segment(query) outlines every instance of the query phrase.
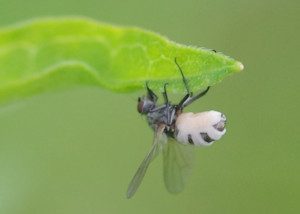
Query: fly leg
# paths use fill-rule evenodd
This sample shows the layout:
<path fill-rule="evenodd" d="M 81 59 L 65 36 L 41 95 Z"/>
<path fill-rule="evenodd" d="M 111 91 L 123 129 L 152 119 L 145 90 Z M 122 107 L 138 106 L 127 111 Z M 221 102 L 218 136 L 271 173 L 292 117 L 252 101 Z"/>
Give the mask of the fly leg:
<path fill-rule="evenodd" d="M 167 82 L 164 86 L 164 92 L 162 93 L 165 101 L 165 104 L 161 106 L 155 108 L 149 111 L 151 112 L 151 113 L 159 111 L 162 109 L 166 108 L 167 105 L 169 105 L 169 102 L 166 90 L 166 86 L 169 84 Z M 156 103 L 156 102 L 158 99 L 157 95 L 149 88 L 148 83 L 149 82 L 146 82 L 147 96 L 150 100 Z"/>
<path fill-rule="evenodd" d="M 164 92 L 161 94 L 163 94 L 166 110 L 167 120 L 167 124 L 170 125 L 172 121 L 172 115 L 170 115 L 170 113 L 169 109 L 171 105 L 169 101 L 166 88 L 168 84 L 169 83 L 165 83 L 164 86 Z"/>
<path fill-rule="evenodd" d="M 157 95 L 149 88 L 148 83 L 149 82 L 146 82 L 147 96 L 149 99 L 155 103 L 156 103 L 156 102 L 158 99 Z"/>
<path fill-rule="evenodd" d="M 183 108 L 183 104 L 193 95 L 191 91 L 190 93 L 190 91 L 187 80 L 185 77 L 181 68 L 177 62 L 176 56 L 175 58 L 175 63 L 177 66 L 179 70 L 182 77 L 183 82 L 187 93 L 182 99 L 179 103 L 177 107 L 177 108 L 181 110 Z"/>
<path fill-rule="evenodd" d="M 169 103 L 169 101 L 167 93 L 166 88 L 168 84 L 169 83 L 165 83 L 164 86 L 164 92 L 162 93 L 163 95 L 165 104 L 168 105 Z"/>
<path fill-rule="evenodd" d="M 175 63 L 177 66 L 181 74 L 183 82 L 187 92 L 187 96 L 188 95 L 192 96 L 192 92 L 190 92 L 190 91 L 187 80 L 185 77 L 181 68 L 177 62 L 176 56 L 175 58 Z"/>
<path fill-rule="evenodd" d="M 186 88 L 187 93 L 182 99 L 177 106 L 178 109 L 182 110 L 182 109 L 190 104 L 201 97 L 205 95 L 208 91 L 210 87 L 210 86 L 205 90 L 194 96 L 193 97 L 193 93 L 190 91 L 187 80 L 185 77 L 181 68 L 177 62 L 176 58 L 175 57 L 175 62 L 181 74 L 185 88 Z"/>
<path fill-rule="evenodd" d="M 181 107 L 183 108 L 191 104 L 191 103 L 205 95 L 208 91 L 209 91 L 210 87 L 209 85 L 204 91 L 202 91 L 196 95 L 191 97 L 189 97 L 182 103 Z"/>

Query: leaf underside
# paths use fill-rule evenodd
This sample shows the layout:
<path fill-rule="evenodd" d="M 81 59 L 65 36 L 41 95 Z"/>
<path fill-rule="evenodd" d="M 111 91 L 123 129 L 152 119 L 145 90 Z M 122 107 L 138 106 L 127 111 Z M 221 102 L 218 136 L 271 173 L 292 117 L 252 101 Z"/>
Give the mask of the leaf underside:
<path fill-rule="evenodd" d="M 26 97 L 46 91 L 59 90 L 72 86 L 83 85 L 97 86 L 119 92 L 128 92 L 143 88 L 147 80 L 153 90 L 161 90 L 164 83 L 169 82 L 168 90 L 172 92 L 183 92 L 184 90 L 180 74 L 174 62 L 175 56 L 189 82 L 190 89 L 195 91 L 217 83 L 230 74 L 242 70 L 242 64 L 227 56 L 208 49 L 185 46 L 173 42 L 157 34 L 134 27 L 119 27 L 101 23 L 91 19 L 75 17 L 51 18 L 35 20 L 0 29 L 0 102 L 5 102 Z"/>

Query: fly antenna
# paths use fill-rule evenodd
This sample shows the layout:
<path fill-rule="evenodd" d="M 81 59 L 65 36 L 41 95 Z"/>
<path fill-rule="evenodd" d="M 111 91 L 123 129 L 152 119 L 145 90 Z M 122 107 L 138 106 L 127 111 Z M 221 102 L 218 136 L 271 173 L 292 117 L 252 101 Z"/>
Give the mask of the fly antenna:
<path fill-rule="evenodd" d="M 175 63 L 177 66 L 180 72 L 185 86 L 186 90 L 189 95 L 192 95 L 189 89 L 187 79 L 185 77 L 181 68 L 177 62 L 177 58 L 175 56 Z"/>

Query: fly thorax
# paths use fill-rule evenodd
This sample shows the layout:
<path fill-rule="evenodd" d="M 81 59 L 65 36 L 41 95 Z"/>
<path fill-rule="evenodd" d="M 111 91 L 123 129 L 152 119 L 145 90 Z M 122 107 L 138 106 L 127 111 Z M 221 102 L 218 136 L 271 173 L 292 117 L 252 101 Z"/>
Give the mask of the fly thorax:
<path fill-rule="evenodd" d="M 159 110 L 161 111 L 156 111 L 148 113 L 147 115 L 147 119 L 149 126 L 153 128 L 154 127 L 156 127 L 156 125 L 161 124 L 166 124 L 166 119 L 167 121 L 166 116 L 164 110 L 164 109 Z"/>
<path fill-rule="evenodd" d="M 183 113 L 178 116 L 176 121 L 175 128 L 175 137 L 178 142 L 185 144 L 190 144 L 200 146 L 205 146 L 212 145 L 215 141 L 220 139 L 224 135 L 226 131 L 225 127 L 226 119 L 225 115 L 219 112 L 211 110 L 213 111 L 209 111 L 193 114 L 195 113 Z"/>

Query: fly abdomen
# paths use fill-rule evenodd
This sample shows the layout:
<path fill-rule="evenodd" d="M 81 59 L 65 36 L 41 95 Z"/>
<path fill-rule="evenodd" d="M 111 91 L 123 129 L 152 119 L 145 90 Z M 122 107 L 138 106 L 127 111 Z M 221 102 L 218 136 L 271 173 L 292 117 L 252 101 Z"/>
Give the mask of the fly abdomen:
<path fill-rule="evenodd" d="M 226 121 L 226 117 L 222 113 L 215 111 L 206 111 L 208 112 L 195 113 L 197 114 L 191 113 L 183 113 L 179 115 L 176 121 L 176 130 L 175 137 L 178 142 L 185 144 L 200 146 L 205 146 L 212 145 L 215 141 L 220 139 L 224 135 L 226 131 L 225 126 Z"/>

